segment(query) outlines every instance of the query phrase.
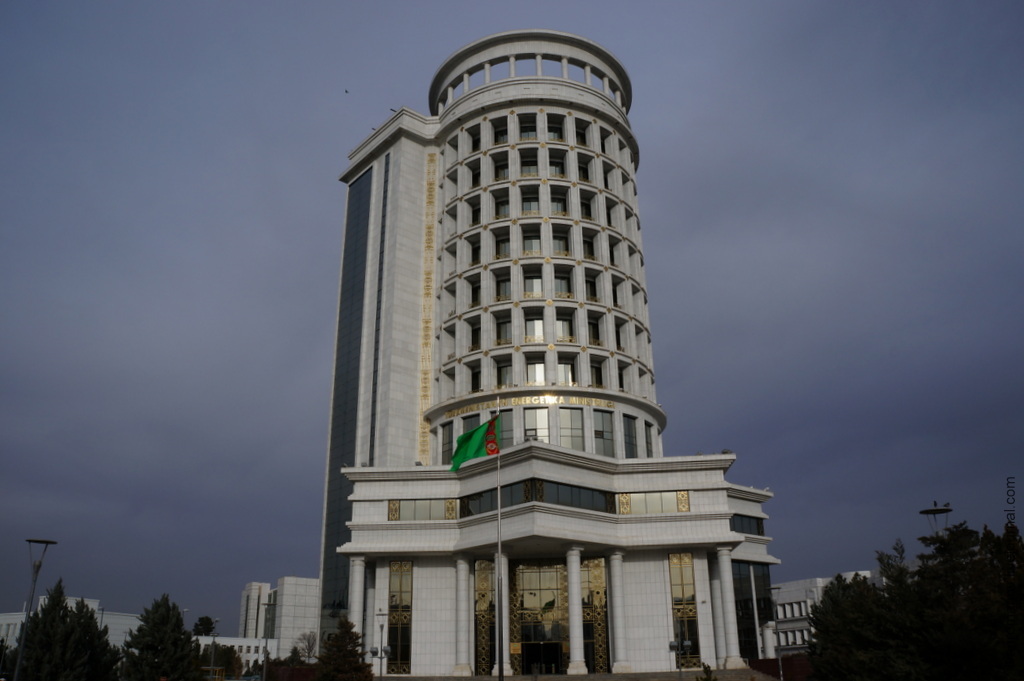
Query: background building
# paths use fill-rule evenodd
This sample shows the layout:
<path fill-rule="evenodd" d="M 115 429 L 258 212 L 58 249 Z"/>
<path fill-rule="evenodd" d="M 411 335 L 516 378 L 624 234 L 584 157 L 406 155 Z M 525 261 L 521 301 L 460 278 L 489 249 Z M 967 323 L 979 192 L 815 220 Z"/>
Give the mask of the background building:
<path fill-rule="evenodd" d="M 79 600 L 83 600 L 94 611 L 100 628 L 107 627 L 108 631 L 108 641 L 118 648 L 123 645 L 129 632 L 139 626 L 139 614 L 111 612 L 100 606 L 100 599 L 81 599 L 74 597 L 66 597 L 68 605 L 73 608 L 75 603 Z M 11 647 L 16 644 L 25 615 L 23 611 L 18 613 L 0 613 L 0 638 L 7 642 Z M 37 597 L 37 610 L 42 607 L 46 600 L 47 595 Z"/>
<path fill-rule="evenodd" d="M 322 576 L 322 633 L 343 613 L 365 633 L 368 646 L 390 645 L 389 674 L 489 675 L 499 662 L 511 673 L 659 671 L 674 667 L 666 643 L 677 640 L 684 665 L 743 666 L 743 658 L 760 656 L 762 627 L 772 616 L 764 503 L 772 494 L 724 480 L 736 454 L 667 457 L 660 440 L 667 418 L 657 403 L 636 183 L 639 149 L 627 117 L 633 94 L 624 67 L 604 47 L 571 34 L 533 29 L 493 35 L 460 49 L 439 68 L 429 89 L 430 116 L 402 108 L 353 151 L 342 179 L 348 186 L 330 442 L 326 474 Z M 471 461 L 454 474 L 448 470 L 458 437 L 488 420 L 499 413 L 501 457 Z M 502 553 L 497 552 L 497 467 L 500 462 Z M 500 662 L 495 636 L 503 632 Z"/>
<path fill-rule="evenodd" d="M 776 624 L 777 638 L 776 653 L 781 656 L 806 653 L 809 651 L 809 642 L 814 632 L 809 619 L 811 607 L 820 602 L 824 589 L 834 578 L 811 578 L 780 583 L 773 586 L 775 590 Z M 874 582 L 880 578 L 873 571 L 853 571 L 841 574 L 848 581 L 858 575 Z"/>
<path fill-rule="evenodd" d="M 278 580 L 276 588 L 272 588 L 269 583 L 248 583 L 242 591 L 238 634 L 240 638 L 267 638 L 275 640 L 277 648 L 286 656 L 295 645 L 299 636 L 307 632 L 318 632 L 320 608 L 320 595 L 319 580 L 314 578 L 284 577 Z"/>
<path fill-rule="evenodd" d="M 290 647 L 282 652 L 279 646 L 279 640 L 274 638 L 250 637 L 194 636 L 202 651 L 208 651 L 211 643 L 216 642 L 216 647 L 212 661 L 213 667 L 224 666 L 224 658 L 218 658 L 224 648 L 232 648 L 238 653 L 244 669 L 251 669 L 254 664 L 258 662 L 262 664 L 265 659 L 285 658 L 289 653 Z M 203 665 L 209 665 L 212 660 L 204 655 Z M 266 648 L 266 654 L 262 651 Z"/>

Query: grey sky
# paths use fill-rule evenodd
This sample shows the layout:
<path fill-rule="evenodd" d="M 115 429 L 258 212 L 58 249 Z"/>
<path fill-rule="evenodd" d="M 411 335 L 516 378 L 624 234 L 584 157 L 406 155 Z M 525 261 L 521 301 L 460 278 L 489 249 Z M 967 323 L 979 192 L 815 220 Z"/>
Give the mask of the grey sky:
<path fill-rule="evenodd" d="M 191 613 L 221 617 L 223 633 L 234 634 L 242 585 L 287 575 L 316 576 L 344 195 L 338 179 L 350 150 L 401 105 L 425 112 L 427 87 L 440 61 L 467 42 L 497 31 L 534 27 L 573 31 L 605 45 L 623 61 L 633 80 L 632 123 L 641 147 L 639 185 L 659 398 L 669 415 L 666 450 L 682 454 L 734 449 L 740 457 L 728 477 L 736 483 L 770 487 L 778 496 L 766 506 L 780 580 L 872 567 L 874 551 L 926 533 L 919 510 L 935 501 L 953 503 L 953 519 L 1001 527 L 1006 475 L 1020 475 L 1024 440 L 1024 267 L 1024 44 L 1024 9 L 1015 2 L 758 2 L 610 3 L 350 2 L 3 3 L 0 7 L 0 348 L 0 612 L 19 609 L 29 587 L 28 536 L 56 539 L 40 580 L 41 590 L 63 575 L 70 594 L 99 598 L 110 611 L 139 611 L 165 591 Z"/>

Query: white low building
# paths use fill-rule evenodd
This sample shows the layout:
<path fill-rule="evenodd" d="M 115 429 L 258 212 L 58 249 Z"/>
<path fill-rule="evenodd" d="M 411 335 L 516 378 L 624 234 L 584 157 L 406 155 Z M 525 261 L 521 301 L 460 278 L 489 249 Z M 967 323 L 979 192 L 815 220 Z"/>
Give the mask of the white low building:
<path fill-rule="evenodd" d="M 772 587 L 775 594 L 776 624 L 776 653 L 781 656 L 807 653 L 813 633 L 810 617 L 811 608 L 821 601 L 824 590 L 834 578 L 810 578 L 779 583 Z M 848 581 L 859 576 L 873 582 L 879 578 L 873 571 L 852 571 L 841 574 Z"/>

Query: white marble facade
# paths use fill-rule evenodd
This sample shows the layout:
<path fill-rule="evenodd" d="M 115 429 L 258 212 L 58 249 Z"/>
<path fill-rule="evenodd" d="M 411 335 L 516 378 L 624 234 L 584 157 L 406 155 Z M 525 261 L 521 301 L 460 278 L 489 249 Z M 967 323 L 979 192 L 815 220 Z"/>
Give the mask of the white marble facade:
<path fill-rule="evenodd" d="M 656 398 L 636 178 L 640 150 L 628 120 L 633 88 L 624 67 L 602 46 L 564 32 L 536 30 L 503 33 L 477 41 L 455 52 L 438 70 L 430 87 L 430 116 L 402 108 L 353 151 L 341 180 L 349 185 L 324 523 L 321 631 L 346 612 L 365 635 L 367 648 L 389 645 L 388 674 L 481 675 L 496 671 L 495 621 L 502 622 L 504 663 L 508 672 L 666 671 L 676 664 L 667 642 L 690 640 L 685 663 L 735 668 L 760 650 L 758 628 L 770 557 L 761 506 L 772 494 L 727 482 L 724 477 L 737 455 L 667 456 L 660 439 L 668 421 Z M 492 457 L 468 462 L 457 472 L 448 471 L 456 438 L 500 412 L 501 486 L 510 486 L 500 522 L 503 560 L 497 560 L 498 516 L 494 501 L 498 461 Z M 504 566 L 503 614 L 498 617 L 492 580 L 495 565 Z"/>

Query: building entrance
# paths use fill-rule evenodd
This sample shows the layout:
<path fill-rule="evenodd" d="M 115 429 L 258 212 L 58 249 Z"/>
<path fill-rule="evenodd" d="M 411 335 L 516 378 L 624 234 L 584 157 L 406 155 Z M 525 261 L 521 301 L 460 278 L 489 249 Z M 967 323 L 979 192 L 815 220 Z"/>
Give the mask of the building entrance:
<path fill-rule="evenodd" d="M 570 655 L 567 570 L 563 562 L 535 561 L 512 561 L 510 565 L 509 606 L 509 658 L 514 674 L 565 674 L 568 667 Z M 602 557 L 581 561 L 581 599 L 583 607 L 583 638 L 584 660 L 590 673 L 605 673 L 609 672 L 606 597 L 605 562 Z M 479 560 L 476 565 L 476 674 L 490 675 L 494 662 L 493 562 Z"/>

